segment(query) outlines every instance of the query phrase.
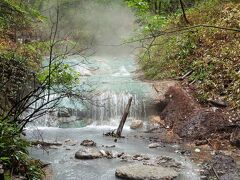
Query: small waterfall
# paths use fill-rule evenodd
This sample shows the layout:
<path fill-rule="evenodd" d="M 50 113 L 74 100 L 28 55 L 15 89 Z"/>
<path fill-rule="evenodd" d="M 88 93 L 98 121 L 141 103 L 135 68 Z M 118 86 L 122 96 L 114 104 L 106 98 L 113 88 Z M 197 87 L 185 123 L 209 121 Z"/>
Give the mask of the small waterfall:
<path fill-rule="evenodd" d="M 133 99 L 130 110 L 130 113 L 128 117 L 134 119 L 145 119 L 146 117 L 145 103 L 144 98 L 140 97 L 135 94 L 131 94 L 126 92 L 118 93 L 116 93 L 111 91 L 107 91 L 93 99 L 93 103 L 90 108 L 90 113 L 92 121 L 102 125 L 103 124 L 114 125 L 118 124 L 124 112 L 126 106 L 130 97 L 133 97 Z"/>
<path fill-rule="evenodd" d="M 121 57 L 117 59 L 113 57 L 94 57 L 88 58 L 90 64 L 81 64 L 82 60 L 82 57 L 74 56 L 66 60 L 67 64 L 74 65 L 75 70 L 81 74 L 81 82 L 78 87 L 78 88 L 84 92 L 89 90 L 88 88 L 92 89 L 94 95 L 87 98 L 90 102 L 86 101 L 84 102 L 80 100 L 68 98 L 64 98 L 51 110 L 40 116 L 35 120 L 33 121 L 32 125 L 49 127 L 81 127 L 89 125 L 104 125 L 117 126 L 124 112 L 126 106 L 130 97 L 133 98 L 130 110 L 126 124 L 128 124 L 133 119 L 146 120 L 149 112 L 149 106 L 153 93 L 151 86 L 148 84 L 140 81 L 133 78 L 132 72 L 135 68 L 134 60 L 131 58 Z M 47 100 L 47 93 L 45 97 L 35 103 L 34 106 L 30 108 L 28 114 L 34 109 L 36 109 L 44 104 Z M 50 96 L 50 101 L 58 97 L 56 93 L 55 95 Z M 51 104 L 43 108 L 46 110 Z M 88 69 L 94 69 L 92 71 Z M 84 87 L 87 83 L 87 87 Z"/>

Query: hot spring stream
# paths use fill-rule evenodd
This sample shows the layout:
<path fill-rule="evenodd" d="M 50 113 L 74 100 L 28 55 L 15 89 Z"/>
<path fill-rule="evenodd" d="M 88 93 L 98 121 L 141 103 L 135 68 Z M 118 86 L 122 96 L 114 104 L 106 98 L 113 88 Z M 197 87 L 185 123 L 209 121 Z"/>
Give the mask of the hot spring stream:
<path fill-rule="evenodd" d="M 151 149 L 147 147 L 149 143 L 146 139 L 140 138 L 144 131 L 148 125 L 148 118 L 151 114 L 151 103 L 155 97 L 155 93 L 150 84 L 134 79 L 134 72 L 137 66 L 131 56 L 125 57 L 115 57 L 97 56 L 89 58 L 87 63 L 78 64 L 82 58 L 75 56 L 65 61 L 71 64 L 76 64 L 75 69 L 81 73 L 81 83 L 90 85 L 97 93 L 93 98 L 94 103 L 84 104 L 76 100 L 64 99 L 60 104 L 57 112 L 50 113 L 40 118 L 34 123 L 27 128 L 27 137 L 32 140 L 41 139 L 45 141 L 53 141 L 62 142 L 61 146 L 55 147 L 45 150 L 36 147 L 30 149 L 30 153 L 33 157 L 52 164 L 54 172 L 54 176 L 56 180 L 112 180 L 117 179 L 115 176 L 115 171 L 117 167 L 131 163 L 142 163 L 139 161 L 123 161 L 117 158 L 110 159 L 104 158 L 89 160 L 83 160 L 75 159 L 74 154 L 81 148 L 80 144 L 83 140 L 88 139 L 96 141 L 98 149 L 104 149 L 108 146 L 116 145 L 107 149 L 113 153 L 118 152 L 124 152 L 130 155 L 140 154 L 144 154 L 153 159 L 158 156 L 167 156 L 182 164 L 181 175 L 181 179 L 190 179 L 188 180 L 200 179 L 195 166 L 187 157 L 175 152 L 177 146 L 167 145 Z M 114 143 L 114 138 L 103 136 L 103 133 L 117 128 L 123 112 L 130 96 L 134 97 L 133 98 L 132 106 L 123 133 L 126 138 L 120 139 Z M 144 128 L 137 130 L 130 130 L 129 125 L 133 119 L 139 119 L 144 121 Z"/>

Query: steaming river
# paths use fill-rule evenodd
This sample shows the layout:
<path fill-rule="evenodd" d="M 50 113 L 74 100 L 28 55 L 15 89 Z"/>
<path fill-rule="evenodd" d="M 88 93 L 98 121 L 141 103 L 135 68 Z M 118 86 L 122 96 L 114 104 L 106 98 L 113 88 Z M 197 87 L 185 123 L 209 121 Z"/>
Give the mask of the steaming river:
<path fill-rule="evenodd" d="M 130 130 L 129 125 L 133 119 L 140 119 L 144 121 L 144 127 L 148 127 L 148 118 L 151 107 L 150 105 L 155 96 L 155 93 L 150 84 L 145 83 L 135 79 L 133 74 L 137 67 L 132 57 L 105 57 L 97 56 L 89 58 L 87 63 L 78 64 L 82 59 L 76 56 L 69 58 L 66 62 L 73 65 L 75 64 L 74 68 L 81 73 L 82 83 L 90 84 L 97 94 L 93 99 L 95 103 L 91 104 L 83 104 L 75 100 L 64 99 L 59 106 L 61 112 L 63 108 L 69 112 L 68 117 L 61 117 L 58 112 L 41 117 L 37 122 L 28 128 L 27 134 L 29 139 L 44 139 L 44 141 L 59 141 L 64 144 L 59 147 L 47 150 L 48 154 L 40 148 L 33 148 L 29 151 L 33 157 L 52 164 L 54 171 L 55 180 L 116 180 L 115 173 L 116 168 L 120 166 L 132 162 L 124 162 L 118 159 L 77 160 L 74 157 L 75 152 L 79 150 L 81 141 L 85 139 L 90 139 L 96 142 L 99 149 L 101 149 L 105 146 L 115 145 L 117 147 L 108 149 L 113 152 L 124 152 L 131 155 L 140 154 L 145 154 L 153 158 L 161 155 L 171 157 L 183 165 L 182 174 L 181 179 L 195 180 L 193 179 L 200 179 L 194 169 L 196 168 L 187 157 L 182 156 L 175 152 L 176 147 L 168 145 L 157 149 L 148 149 L 149 142 L 141 138 L 134 137 L 140 135 L 144 129 L 138 131 Z M 130 114 L 123 133 L 127 138 L 118 140 L 115 144 L 112 138 L 103 136 L 103 133 L 113 129 L 116 129 L 128 100 L 131 95 L 133 98 Z M 77 145 L 72 146 L 63 142 L 70 141 Z"/>
<path fill-rule="evenodd" d="M 143 131 L 149 126 L 148 121 L 150 115 L 154 113 L 152 103 L 156 95 L 151 84 L 146 83 L 136 79 L 134 73 L 137 69 L 137 64 L 134 60 L 135 58 L 131 53 L 136 49 L 136 45 L 114 46 L 110 45 L 122 44 L 123 40 L 130 37 L 134 30 L 136 20 L 133 14 L 123 1 L 116 0 L 111 3 L 102 3 L 94 4 L 94 1 L 84 1 L 80 8 L 75 7 L 74 18 L 72 13 L 66 28 L 68 30 L 65 34 L 70 34 L 74 27 L 80 27 L 76 30 L 80 32 L 84 31 L 84 35 L 94 35 L 96 54 L 85 59 L 79 56 L 73 56 L 63 61 L 73 66 L 80 74 L 80 83 L 77 88 L 86 92 L 91 91 L 91 102 L 86 103 L 75 99 L 64 98 L 55 110 L 39 118 L 27 127 L 27 137 L 33 140 L 40 139 L 46 141 L 60 141 L 64 145 L 57 147 L 53 147 L 45 151 L 37 147 L 30 149 L 30 153 L 34 158 L 38 158 L 43 161 L 51 163 L 54 170 L 54 176 L 56 180 L 116 180 L 115 173 L 116 168 L 124 164 L 133 163 L 132 161 L 122 161 L 118 158 L 114 159 L 109 159 L 105 158 L 92 160 L 78 160 L 74 158 L 75 153 L 81 148 L 80 144 L 83 139 L 90 139 L 96 142 L 98 149 L 104 149 L 103 145 L 115 145 L 115 147 L 107 149 L 113 153 L 118 152 L 124 152 L 130 155 L 145 154 L 153 159 L 160 155 L 169 157 L 182 164 L 181 175 L 180 179 L 189 180 L 199 179 L 198 173 L 195 171 L 196 167 L 187 157 L 175 152 L 178 147 L 175 145 L 162 144 L 162 146 L 156 149 L 149 149 L 147 139 L 140 138 L 147 136 Z M 130 113 L 127 119 L 123 134 L 126 138 L 114 142 L 112 138 L 103 136 L 103 133 L 117 128 L 125 107 L 130 97 L 133 97 Z M 144 120 L 144 128 L 135 131 L 130 129 L 129 125 L 133 119 Z M 77 23 L 73 23 L 79 20 L 83 19 L 84 25 Z M 34 107 L 38 107 L 42 102 L 37 102 Z M 67 142 L 75 142 L 70 144 Z"/>

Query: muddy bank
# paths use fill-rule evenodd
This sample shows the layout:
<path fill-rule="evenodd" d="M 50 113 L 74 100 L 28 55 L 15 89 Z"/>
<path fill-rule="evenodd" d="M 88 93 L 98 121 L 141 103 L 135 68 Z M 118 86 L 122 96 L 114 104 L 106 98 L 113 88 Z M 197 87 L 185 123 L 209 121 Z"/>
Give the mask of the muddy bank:
<path fill-rule="evenodd" d="M 240 149 L 239 151 L 240 133 L 239 126 L 236 121 L 232 121 L 228 109 L 224 106 L 220 106 L 219 103 L 208 106 L 204 106 L 199 104 L 190 93 L 177 83 L 173 85 L 171 84 L 165 94 L 161 95 L 156 106 L 158 110 L 161 124 L 159 124 L 160 128 L 154 130 L 155 134 L 152 138 L 152 141 L 156 141 L 181 144 L 182 149 L 180 153 L 189 155 L 195 162 L 199 163 L 203 179 L 205 178 L 214 177 L 218 179 L 239 179 Z M 158 82 L 155 86 L 156 91 L 161 93 L 161 83 Z M 223 162 L 224 167 L 221 166 Z"/>
<path fill-rule="evenodd" d="M 164 122 L 164 127 L 171 131 L 175 134 L 181 139 L 185 141 L 198 141 L 197 144 L 208 144 L 210 140 L 219 138 L 219 139 L 228 141 L 228 143 L 235 147 L 239 147 L 239 139 L 240 139 L 238 131 L 240 126 L 236 122 L 232 122 L 229 117 L 227 109 L 214 106 L 208 107 L 200 105 L 187 91 L 182 88 L 179 84 L 175 83 L 174 85 L 169 86 L 167 91 L 161 97 L 156 104 L 159 114 L 158 114 L 162 122 Z M 160 85 L 155 86 L 156 91 L 163 92 L 158 89 Z"/>

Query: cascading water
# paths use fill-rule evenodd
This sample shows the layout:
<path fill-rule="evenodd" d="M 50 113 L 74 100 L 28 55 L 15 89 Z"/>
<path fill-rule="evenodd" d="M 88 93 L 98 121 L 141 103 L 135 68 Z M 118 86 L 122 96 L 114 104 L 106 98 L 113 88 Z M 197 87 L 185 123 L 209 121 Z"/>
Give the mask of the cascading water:
<path fill-rule="evenodd" d="M 130 109 L 129 118 L 130 119 L 146 119 L 146 113 L 145 104 L 144 100 L 139 98 L 135 93 L 135 95 L 128 93 L 117 93 L 109 91 L 103 93 L 99 96 L 96 97 L 92 100 L 96 103 L 91 108 L 91 119 L 98 124 L 107 124 L 114 125 L 116 126 L 117 121 L 115 120 L 120 120 L 120 119 L 124 112 L 126 106 L 130 97 L 133 97 L 132 105 Z"/>
<path fill-rule="evenodd" d="M 133 119 L 147 120 L 147 116 L 146 105 L 149 104 L 154 94 L 154 92 L 149 84 L 134 79 L 132 73 L 135 69 L 136 66 L 132 57 L 122 57 L 118 58 L 114 57 L 102 57 L 97 56 L 89 58 L 87 63 L 82 63 L 82 58 L 78 56 L 74 56 L 65 60 L 65 63 L 72 64 L 76 71 L 80 73 L 81 84 L 79 84 L 79 89 L 84 88 L 84 84 L 88 84 L 88 88 L 90 88 L 93 95 L 88 101 L 80 101 L 76 99 L 63 98 L 58 104 L 53 111 L 51 111 L 34 121 L 35 125 L 39 126 L 72 127 L 80 127 L 92 124 L 93 125 L 106 125 L 117 126 L 123 114 L 129 98 L 132 97 L 133 99 L 128 118 L 127 124 Z M 47 99 L 47 97 L 35 103 L 34 108 L 40 107 Z M 54 95 L 50 97 L 50 101 L 58 96 Z"/>

